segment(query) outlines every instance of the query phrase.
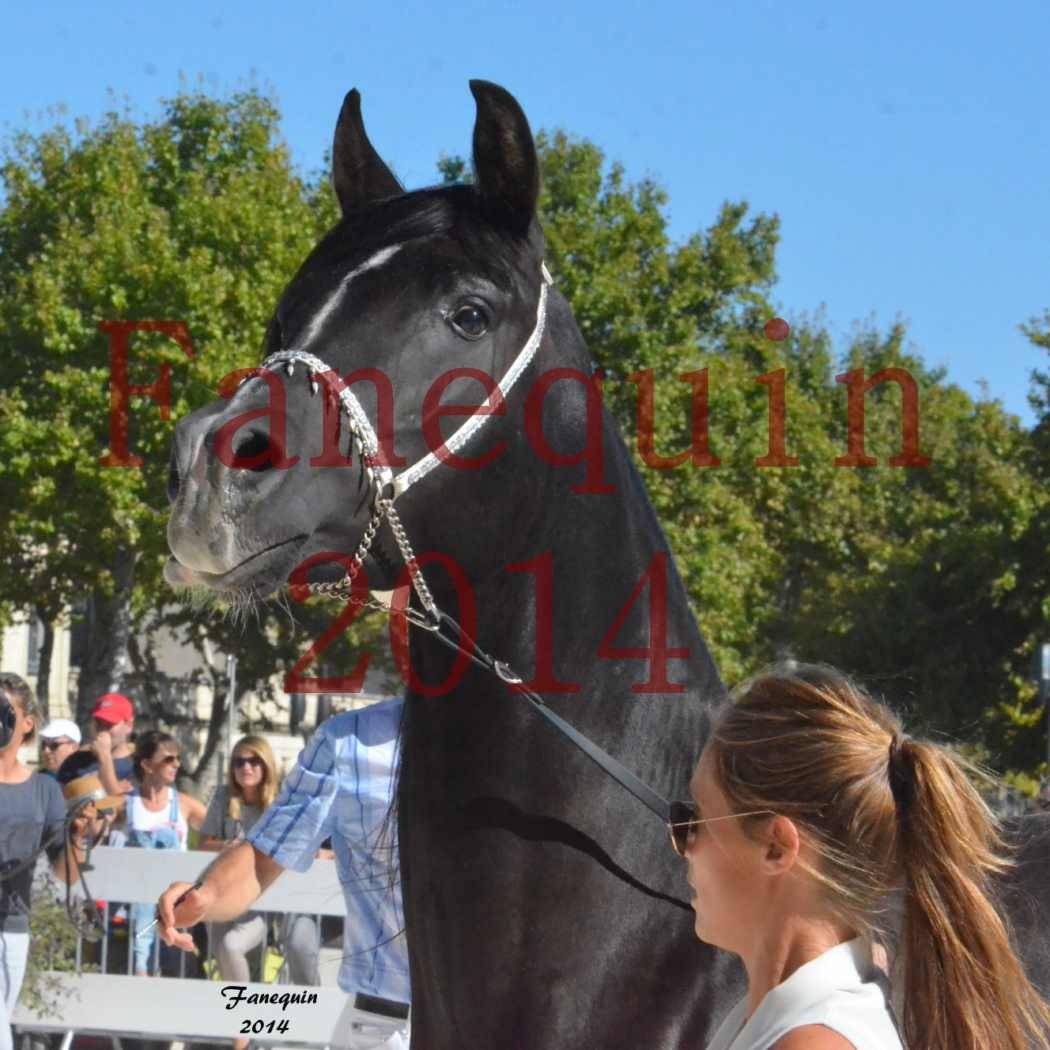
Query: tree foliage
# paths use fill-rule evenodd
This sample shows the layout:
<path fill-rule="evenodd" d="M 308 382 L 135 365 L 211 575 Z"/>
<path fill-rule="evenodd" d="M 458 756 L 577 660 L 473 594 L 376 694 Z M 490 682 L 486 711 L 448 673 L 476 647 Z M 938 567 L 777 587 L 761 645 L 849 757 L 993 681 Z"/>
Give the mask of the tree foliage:
<path fill-rule="evenodd" d="M 117 635 L 164 609 L 163 622 L 199 640 L 203 629 L 219 647 L 242 654 L 243 686 L 266 688 L 266 679 L 296 658 L 304 640 L 269 619 L 257 630 L 234 634 L 222 611 L 178 605 L 160 577 L 165 555 L 166 485 L 173 420 L 215 398 L 222 377 L 257 360 L 267 323 L 280 291 L 334 216 L 330 192 L 298 175 L 279 136 L 279 113 L 271 101 L 250 90 L 223 101 L 192 92 L 166 102 L 161 120 L 137 123 L 130 113 L 108 113 L 97 125 L 57 126 L 39 135 L 19 134 L 8 144 L 1 170 L 6 200 L 0 215 L 0 447 L 4 468 L 0 490 L 7 511 L 0 521 L 0 593 L 13 606 L 30 607 L 46 598 L 49 614 L 90 600 L 88 664 L 97 674 L 81 673 L 80 714 L 99 691 L 118 686 L 126 665 L 111 643 Z M 156 384 L 161 366 L 171 368 L 170 418 L 163 418 L 155 402 L 132 395 L 129 408 L 129 451 L 143 460 L 142 467 L 105 465 L 110 448 L 111 346 L 100 322 L 178 319 L 191 333 L 193 358 L 166 335 L 140 331 L 130 338 L 129 384 Z"/>
<path fill-rule="evenodd" d="M 54 882 L 46 878 L 34 880 L 32 906 L 29 919 L 30 939 L 25 974 L 18 1000 L 40 1018 L 59 1016 L 63 999 L 70 994 L 68 988 L 64 988 L 60 974 L 78 972 L 76 956 L 78 931 L 70 922 L 65 910 L 53 893 Z M 98 971 L 98 965 L 85 963 L 80 968 L 82 973 Z"/>
<path fill-rule="evenodd" d="M 859 327 L 843 347 L 835 345 L 820 317 L 795 316 L 789 337 L 777 343 L 764 333 L 774 308 L 778 219 L 724 202 L 708 224 L 678 243 L 668 234 L 667 195 L 653 180 L 632 181 L 593 144 L 556 131 L 537 136 L 543 180 L 540 217 L 547 234 L 547 263 L 570 301 L 594 359 L 603 369 L 605 398 L 634 451 L 686 582 L 699 621 L 727 681 L 736 682 L 775 658 L 826 660 L 862 675 L 927 729 L 968 739 L 1001 768 L 1038 769 L 1043 737 L 1027 665 L 1048 624 L 1050 373 L 1037 372 L 1032 389 L 1039 424 L 1029 432 L 996 401 L 971 397 L 926 363 L 902 324 Z M 110 350 L 98 322 L 117 319 L 185 320 L 196 352 L 190 361 L 173 340 L 145 333 L 132 337 L 130 382 L 149 385 L 164 362 L 173 368 L 171 419 L 214 398 L 221 376 L 256 359 L 266 322 L 283 285 L 337 213 L 327 182 L 306 180 L 290 165 L 274 103 L 250 91 L 223 102 L 193 93 L 177 96 L 154 124 L 113 112 L 97 125 L 15 137 L 0 170 L 7 196 L 0 217 L 0 445 L 5 468 L 0 488 L 8 513 L 0 521 L 0 594 L 13 605 L 57 611 L 90 594 L 95 605 L 130 608 L 142 628 L 174 628 L 193 645 L 240 653 L 244 688 L 263 688 L 272 671 L 289 666 L 330 611 L 297 608 L 300 629 L 278 609 L 245 630 L 210 609 L 175 605 L 163 582 L 166 463 L 172 425 L 145 399 L 132 399 L 131 448 L 146 460 L 142 469 L 101 467 L 109 438 Z M 902 444 L 902 388 L 886 381 L 865 397 L 866 449 L 878 466 L 835 466 L 848 448 L 847 388 L 835 378 L 855 369 L 870 377 L 885 369 L 900 369 L 915 382 L 919 400 L 919 449 L 930 466 L 890 467 Z M 697 417 L 694 401 L 701 371 L 706 369 L 708 464 L 653 465 L 691 449 Z M 783 381 L 785 451 L 798 465 L 756 465 L 771 450 L 770 404 Z M 639 444 L 639 394 L 652 376 L 653 445 Z M 338 660 L 351 664 L 355 646 L 382 630 L 375 620 L 354 628 Z M 442 157 L 438 169 L 447 181 L 471 177 L 461 157 Z M 1050 315 L 1026 329 L 1035 343 L 1050 349 Z M 130 561 L 131 597 L 119 588 Z"/>
<path fill-rule="evenodd" d="M 631 441 L 640 432 L 638 373 L 653 370 L 655 448 L 634 451 L 683 573 L 700 623 L 727 681 L 737 681 L 778 657 L 831 662 L 860 675 L 927 730 L 967 741 L 1001 768 L 1036 769 L 1044 752 L 1041 719 L 1028 669 L 1036 632 L 1045 629 L 1046 609 L 1034 600 L 1033 578 L 1048 561 L 1036 535 L 1046 517 L 1046 487 L 1032 466 L 1032 436 L 994 400 L 972 398 L 922 359 L 899 321 L 883 332 L 866 325 L 838 350 L 819 319 L 799 317 L 782 343 L 765 336 L 765 323 L 774 316 L 775 254 L 779 234 L 776 216 L 750 215 L 746 202 L 724 202 L 710 225 L 675 245 L 667 234 L 666 194 L 648 179 L 633 183 L 593 145 L 559 133 L 539 136 L 544 189 L 541 205 L 549 265 L 573 307 L 592 354 L 606 372 L 605 399 Z M 893 381 L 878 385 L 865 398 L 866 452 L 879 460 L 876 467 L 835 466 L 848 447 L 846 372 L 859 369 L 867 379 L 886 369 L 902 369 L 918 389 L 919 452 L 932 460 L 928 467 L 889 466 L 902 447 L 902 388 Z M 668 457 L 691 449 L 692 385 L 678 377 L 707 369 L 708 449 L 719 465 L 652 466 L 654 455 Z M 756 461 L 770 452 L 771 376 L 783 370 L 786 450 L 797 466 L 759 466 Z M 1050 382 L 1040 376 L 1044 421 Z M 457 169 L 454 157 L 440 166 L 447 178 Z"/>

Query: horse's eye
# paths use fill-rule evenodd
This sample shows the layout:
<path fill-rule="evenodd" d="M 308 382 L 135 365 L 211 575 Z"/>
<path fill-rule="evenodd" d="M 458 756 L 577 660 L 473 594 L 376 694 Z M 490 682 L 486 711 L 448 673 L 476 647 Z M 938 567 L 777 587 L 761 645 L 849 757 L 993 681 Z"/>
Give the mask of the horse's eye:
<path fill-rule="evenodd" d="M 480 307 L 472 304 L 467 304 L 460 307 L 448 317 L 449 321 L 457 333 L 468 339 L 478 339 L 486 333 L 489 323 L 487 315 Z"/>

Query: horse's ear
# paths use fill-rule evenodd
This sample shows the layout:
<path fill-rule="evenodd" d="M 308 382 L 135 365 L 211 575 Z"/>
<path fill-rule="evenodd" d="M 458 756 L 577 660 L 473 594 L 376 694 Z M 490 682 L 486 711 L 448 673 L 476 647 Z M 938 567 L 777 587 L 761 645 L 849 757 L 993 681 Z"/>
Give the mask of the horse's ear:
<path fill-rule="evenodd" d="M 510 226 L 516 233 L 525 234 L 536 210 L 539 188 L 539 169 L 533 137 L 522 109 L 510 93 L 495 84 L 480 80 L 470 80 L 470 88 L 478 107 L 473 139 L 474 167 L 477 188 L 485 211 L 495 220 Z"/>
<path fill-rule="evenodd" d="M 373 147 L 365 131 L 361 114 L 360 93 L 353 88 L 345 97 L 335 131 L 332 155 L 332 182 L 344 216 L 375 200 L 404 193 L 403 188 Z"/>

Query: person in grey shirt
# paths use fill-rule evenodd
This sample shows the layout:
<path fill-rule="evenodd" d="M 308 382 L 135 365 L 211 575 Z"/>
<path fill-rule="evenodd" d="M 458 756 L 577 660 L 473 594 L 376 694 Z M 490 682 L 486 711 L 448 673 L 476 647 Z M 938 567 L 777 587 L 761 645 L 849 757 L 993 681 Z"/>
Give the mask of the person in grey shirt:
<path fill-rule="evenodd" d="M 18 760 L 19 747 L 32 739 L 39 716 L 37 704 L 29 686 L 17 675 L 0 671 L 0 704 L 14 712 L 11 737 L 0 752 L 0 1050 L 12 1050 L 10 1019 L 21 988 L 28 953 L 30 900 L 35 858 L 45 844 L 55 855 L 61 849 L 66 810 L 60 788 L 53 778 L 33 773 Z"/>

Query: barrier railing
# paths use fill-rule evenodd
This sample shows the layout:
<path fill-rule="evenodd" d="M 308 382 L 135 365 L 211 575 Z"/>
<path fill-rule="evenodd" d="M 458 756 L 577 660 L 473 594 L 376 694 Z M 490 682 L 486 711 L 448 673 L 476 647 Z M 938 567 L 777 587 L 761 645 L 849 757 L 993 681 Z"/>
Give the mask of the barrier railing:
<path fill-rule="evenodd" d="M 253 983 L 243 985 L 205 979 L 133 976 L 126 974 L 76 972 L 46 974 L 52 986 L 47 998 L 56 1005 L 43 1017 L 18 1004 L 12 1019 L 17 1029 L 66 1034 L 62 1050 L 67 1050 L 74 1033 L 188 1041 L 210 1041 L 249 1037 L 256 1043 L 321 1045 L 352 1048 L 375 1045 L 404 1025 L 403 1021 L 356 1009 L 353 998 L 335 987 Z M 91 891 L 113 902 L 154 902 L 172 881 L 192 882 L 216 855 L 208 852 L 99 848 L 92 853 L 88 884 Z M 346 917 L 344 900 L 333 860 L 316 860 L 308 873 L 285 872 L 253 905 L 252 911 Z M 78 941 L 77 966 L 81 966 L 82 944 Z"/>

